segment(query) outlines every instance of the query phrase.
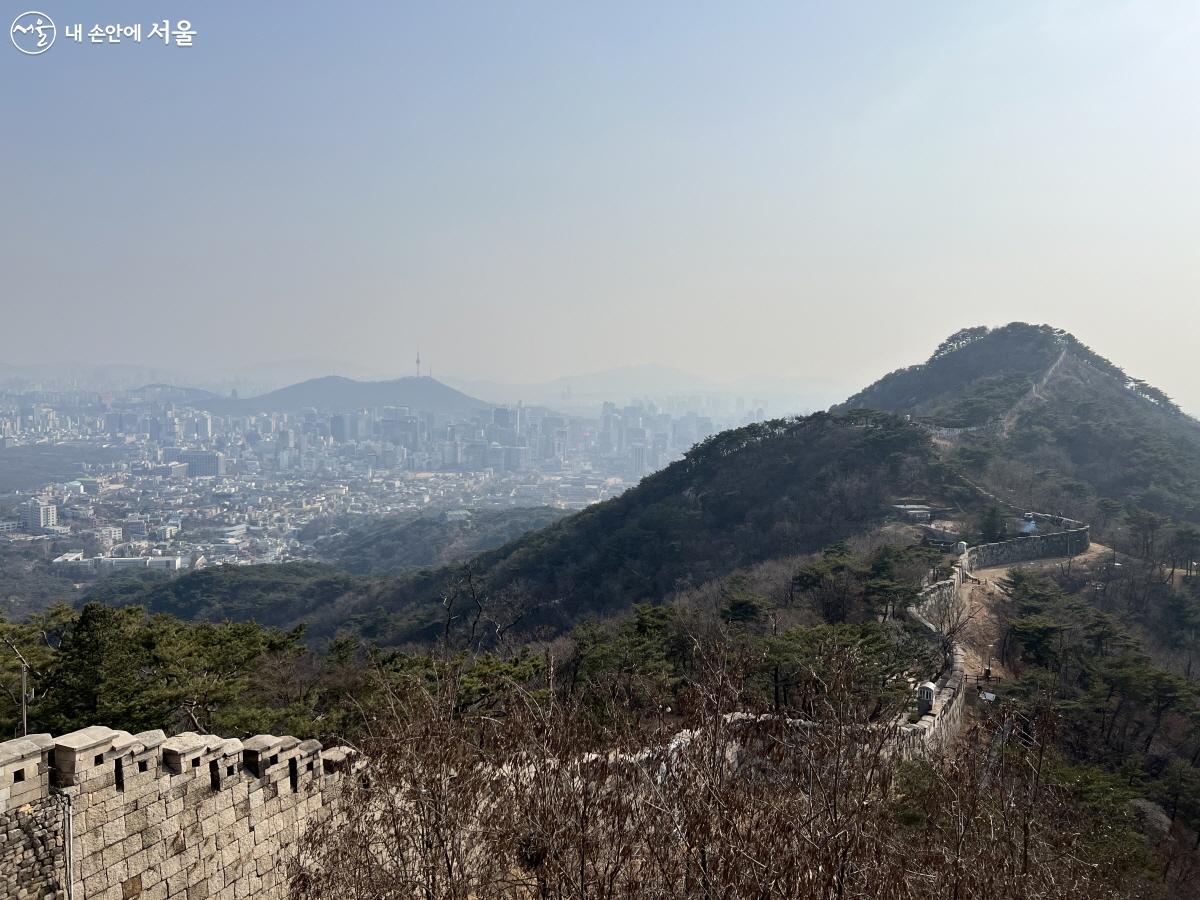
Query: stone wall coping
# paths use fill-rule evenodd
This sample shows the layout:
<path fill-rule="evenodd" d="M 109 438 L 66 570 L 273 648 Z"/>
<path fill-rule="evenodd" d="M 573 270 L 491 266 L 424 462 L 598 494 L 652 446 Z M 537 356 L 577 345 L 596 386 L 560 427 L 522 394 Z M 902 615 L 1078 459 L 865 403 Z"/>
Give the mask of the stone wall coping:
<path fill-rule="evenodd" d="M 185 732 L 169 737 L 161 730 L 156 729 L 135 734 L 102 726 L 91 726 L 55 738 L 51 733 L 37 733 L 0 742 L 0 765 L 53 751 L 69 756 L 90 757 L 90 750 L 107 760 L 130 754 L 141 754 L 156 750 L 182 757 L 208 753 L 215 753 L 228 756 L 248 751 L 260 755 L 267 755 L 295 750 L 302 755 L 320 753 L 324 748 L 320 741 L 312 739 L 302 741 L 293 736 L 258 735 L 245 741 L 216 735 Z"/>
<path fill-rule="evenodd" d="M 142 745 L 144 750 L 154 749 L 162 745 L 167 739 L 164 731 L 160 729 L 145 731 L 139 733 L 134 736 Z"/>
<path fill-rule="evenodd" d="M 94 748 L 105 743 L 111 743 L 118 733 L 110 728 L 103 726 L 90 726 L 53 739 L 56 749 L 74 752 L 78 752 Z"/>
<path fill-rule="evenodd" d="M 112 742 L 110 753 L 113 757 L 124 755 L 129 752 L 139 753 L 144 747 L 136 736 L 126 731 L 118 731 Z"/>
<path fill-rule="evenodd" d="M 194 732 L 184 732 L 165 740 L 161 746 L 164 753 L 169 753 L 183 757 L 217 748 L 225 740 L 212 735 L 204 735 Z"/>
<path fill-rule="evenodd" d="M 347 747 L 336 747 L 322 752 L 322 759 L 325 767 L 335 772 L 346 767 L 356 754 L 355 751 Z"/>
<path fill-rule="evenodd" d="M 280 739 L 274 735 L 260 734 L 252 737 L 243 742 L 243 748 L 247 751 L 259 753 L 278 747 Z"/>
<path fill-rule="evenodd" d="M 54 745 L 51 735 L 47 733 L 39 733 L 0 743 L 0 766 L 27 759 L 31 757 L 45 755 Z"/>
<path fill-rule="evenodd" d="M 230 738 L 225 740 L 219 748 L 222 755 L 227 756 L 236 754 L 239 755 L 243 752 L 243 742 L 235 738 Z"/>

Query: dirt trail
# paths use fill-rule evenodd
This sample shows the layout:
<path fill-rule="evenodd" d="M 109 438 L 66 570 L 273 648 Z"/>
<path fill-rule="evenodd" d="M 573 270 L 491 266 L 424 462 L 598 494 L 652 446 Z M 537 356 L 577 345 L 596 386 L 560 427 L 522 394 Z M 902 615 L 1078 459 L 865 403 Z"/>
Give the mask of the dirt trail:
<path fill-rule="evenodd" d="M 990 658 L 993 675 L 1006 679 L 1011 675 L 998 659 L 1005 626 L 1004 613 L 1009 598 L 1000 585 L 1010 570 L 1018 566 L 1004 566 L 977 570 L 971 574 L 974 580 L 964 580 L 959 597 L 962 607 L 974 614 L 962 633 L 961 642 L 965 653 L 967 677 L 973 682 L 975 677 L 983 674 Z M 1042 559 L 1022 563 L 1018 567 L 1038 572 L 1056 572 L 1069 563 L 1074 567 L 1086 566 L 1112 554 L 1111 548 L 1093 542 L 1087 551 L 1074 557 L 1062 557 Z"/>

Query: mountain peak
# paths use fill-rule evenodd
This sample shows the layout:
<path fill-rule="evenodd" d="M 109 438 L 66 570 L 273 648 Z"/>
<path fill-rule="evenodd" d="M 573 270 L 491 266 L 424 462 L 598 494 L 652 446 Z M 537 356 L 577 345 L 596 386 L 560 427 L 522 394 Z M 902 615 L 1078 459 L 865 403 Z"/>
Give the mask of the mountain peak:
<path fill-rule="evenodd" d="M 333 412 L 345 412 L 365 408 L 385 406 L 409 407 L 417 410 L 460 415 L 465 415 L 492 407 L 489 403 L 472 397 L 428 376 L 411 376 L 379 381 L 361 381 L 338 375 L 328 375 L 293 384 L 257 397 L 240 400 L 222 400 L 219 404 L 221 411 L 246 413 L 257 412 L 291 412 L 306 408 L 313 408 Z"/>
<path fill-rule="evenodd" d="M 1016 484 L 1041 486 L 1042 500 L 1067 506 L 1084 496 L 1116 498 L 1177 518 L 1200 520 L 1200 492 L 1193 475 L 1200 460 L 1200 423 L 1181 412 L 1165 393 L 1126 372 L 1061 328 L 1016 322 L 997 328 L 976 327 L 959 330 L 944 340 L 926 362 L 890 373 L 833 410 L 872 409 L 904 414 L 931 429 L 940 442 L 984 482 L 1016 490 Z"/>
<path fill-rule="evenodd" d="M 1086 381 L 1094 399 L 1114 400 L 1122 393 L 1172 415 L 1181 416 L 1180 410 L 1164 392 L 1132 376 L 1065 330 L 1051 326 L 1016 322 L 996 328 L 978 326 L 961 329 L 943 340 L 925 363 L 894 371 L 847 400 L 839 409 L 873 408 L 917 416 L 946 427 L 977 427 L 993 422 L 1035 399 L 1054 383 L 1065 378 Z"/>

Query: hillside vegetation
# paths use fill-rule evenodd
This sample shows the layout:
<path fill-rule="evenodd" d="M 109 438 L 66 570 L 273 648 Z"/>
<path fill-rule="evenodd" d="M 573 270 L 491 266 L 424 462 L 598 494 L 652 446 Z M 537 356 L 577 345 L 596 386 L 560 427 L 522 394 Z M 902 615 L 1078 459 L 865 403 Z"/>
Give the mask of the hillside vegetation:
<path fill-rule="evenodd" d="M 298 562 L 275 565 L 223 566 L 194 571 L 175 578 L 158 573 L 108 578 L 91 589 L 83 600 L 113 606 L 139 606 L 153 614 L 163 613 L 186 619 L 212 621 L 255 621 L 269 626 L 292 627 L 319 617 L 340 599 L 361 596 L 394 583 L 390 580 L 374 576 L 402 573 L 421 568 L 447 566 L 506 543 L 527 532 L 561 519 L 566 513 L 546 507 L 478 512 L 463 520 L 430 515 L 387 519 L 355 528 L 336 538 L 326 549 L 329 563 Z"/>
<path fill-rule="evenodd" d="M 1097 506 L 1105 500 L 1179 519 L 1200 520 L 1200 423 L 1185 414 L 1161 391 L 1129 375 L 1067 333 L 1050 327 L 1015 323 L 998 329 L 970 328 L 949 337 L 925 363 L 891 373 L 848 400 L 839 410 L 870 408 L 908 414 L 930 425 L 966 430 L 955 437 L 958 461 L 977 477 L 1027 505 L 1069 509 L 1094 522 L 1102 516 Z"/>
<path fill-rule="evenodd" d="M 756 562 L 811 552 L 876 527 L 886 519 L 897 494 L 972 497 L 941 465 L 924 430 L 888 415 L 816 416 L 761 423 L 717 435 L 626 493 L 457 564 L 391 576 L 357 576 L 320 564 L 218 568 L 189 574 L 175 580 L 133 579 L 102 584 L 86 599 L 197 619 L 253 620 L 282 628 L 306 623 L 310 640 L 321 644 L 344 630 L 386 645 L 429 642 L 472 619 L 492 633 L 557 634 L 586 619 L 620 614 L 642 601 L 654 602 Z M 382 554 L 391 538 L 412 532 L 408 526 L 380 526 L 376 550 L 364 547 L 358 564 L 365 568 L 387 565 Z M 438 555 L 457 552 L 449 545 L 439 545 Z M 433 526 L 409 524 L 419 532 Z"/>
<path fill-rule="evenodd" d="M 545 507 L 520 508 L 476 511 L 461 518 L 432 514 L 393 516 L 354 527 L 328 541 L 322 549 L 323 555 L 330 563 L 355 574 L 374 575 L 398 574 L 416 568 L 437 567 L 459 562 L 484 551 L 495 549 L 526 533 L 552 524 L 567 515 L 566 511 Z"/>
<path fill-rule="evenodd" d="M 621 495 L 473 559 L 468 568 L 446 568 L 375 586 L 365 594 L 345 598 L 310 624 L 316 635 L 329 635 L 346 626 L 385 643 L 431 639 L 443 628 L 447 597 L 470 605 L 483 596 L 505 612 L 496 613 L 523 629 L 543 628 L 555 633 L 584 618 L 619 613 L 642 601 L 654 601 L 757 561 L 814 551 L 883 522 L 897 493 L 947 492 L 951 483 L 923 430 L 886 414 L 844 418 L 819 413 L 805 418 L 761 423 L 722 433 L 697 446 L 682 459 Z"/>
<path fill-rule="evenodd" d="M 112 578 L 101 582 L 85 597 L 85 602 L 96 602 L 111 606 L 139 606 L 153 614 L 166 614 L 185 619 L 213 621 L 255 621 L 267 626 L 293 626 L 301 623 L 333 605 L 339 598 L 367 588 L 371 582 L 324 564 L 298 562 L 276 565 L 224 566 L 201 569 L 173 579 L 158 573 L 146 573 L 136 577 Z"/>

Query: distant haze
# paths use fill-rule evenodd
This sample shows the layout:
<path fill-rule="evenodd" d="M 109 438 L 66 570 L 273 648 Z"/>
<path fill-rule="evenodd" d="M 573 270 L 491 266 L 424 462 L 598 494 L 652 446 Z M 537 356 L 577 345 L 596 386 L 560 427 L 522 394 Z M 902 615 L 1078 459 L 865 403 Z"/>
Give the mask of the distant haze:
<path fill-rule="evenodd" d="M 1200 328 L 1200 273 L 1193 244 L 1200 229 L 1200 7 L 1188 2 L 834 3 L 478 3 L 242 4 L 169 2 L 54 3 L 59 43 L 37 58 L 0 46 L 0 77 L 7 86 L 0 156 L 6 185 L 0 227 L 0 363 L 120 363 L 223 377 L 253 369 L 262 388 L 321 373 L 287 361 L 346 360 L 356 378 L 412 374 L 417 348 L 435 375 L 522 385 L 647 362 L 719 383 L 774 375 L 850 392 L 892 369 L 924 360 L 941 339 L 963 326 L 1020 320 L 1061 326 L 1196 413 L 1200 408 L 1195 349 Z M 194 47 L 73 43 L 61 33 L 66 24 L 149 22 L 188 17 L 198 33 Z"/>

